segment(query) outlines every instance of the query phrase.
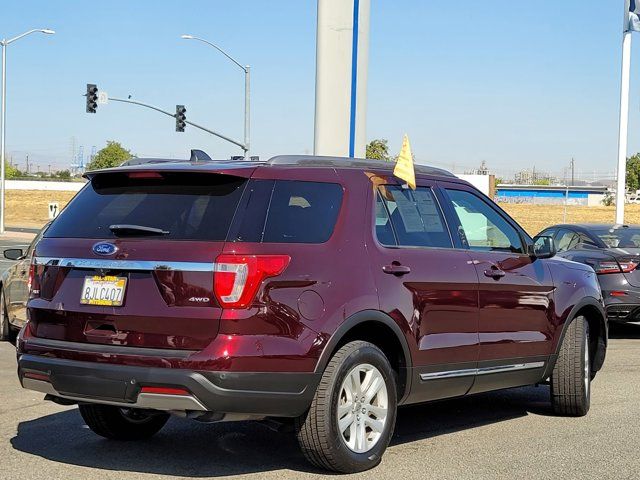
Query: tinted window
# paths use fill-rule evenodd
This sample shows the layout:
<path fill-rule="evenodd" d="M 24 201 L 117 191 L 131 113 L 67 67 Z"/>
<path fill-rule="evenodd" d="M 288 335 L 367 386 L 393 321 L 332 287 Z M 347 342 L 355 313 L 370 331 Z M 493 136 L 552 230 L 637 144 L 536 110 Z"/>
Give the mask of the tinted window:
<path fill-rule="evenodd" d="M 452 242 L 442 214 L 433 193 L 430 188 L 420 187 L 415 190 L 405 189 L 394 186 L 382 186 L 379 191 L 379 200 L 376 209 L 376 234 L 381 244 L 394 245 L 397 238 L 397 245 L 404 246 L 435 247 L 452 248 Z M 390 221 L 385 221 L 385 213 Z M 389 222 L 393 230 L 389 232 Z M 386 212 L 381 211 L 382 206 Z"/>
<path fill-rule="evenodd" d="M 507 251 L 523 253 L 522 241 L 516 229 L 509 224 L 502 216 L 487 203 L 479 197 L 467 191 L 446 189 L 462 227 L 461 236 L 463 243 L 467 243 L 470 249 Z"/>
<path fill-rule="evenodd" d="M 549 228 L 539 233 L 538 236 L 545 236 L 554 237 L 556 230 L 555 228 Z"/>
<path fill-rule="evenodd" d="M 342 201 L 342 188 L 339 184 L 314 182 L 277 180 L 274 186 L 268 210 L 262 241 L 273 243 L 322 243 L 327 241 L 333 232 Z"/>
<path fill-rule="evenodd" d="M 382 245 L 395 246 L 397 243 L 387 209 L 380 194 L 376 194 L 375 217 L 375 231 L 377 239 Z"/>
<path fill-rule="evenodd" d="M 640 248 L 640 228 L 628 227 L 614 227 L 610 228 L 598 228 L 589 231 L 594 234 L 604 242 L 609 248 Z"/>
<path fill-rule="evenodd" d="M 155 228 L 168 231 L 165 235 L 152 237 L 156 239 L 225 240 L 232 219 L 247 179 L 220 174 L 186 173 L 139 174 L 133 173 L 110 173 L 98 174 L 72 201 L 46 231 L 45 237 L 98 238 L 115 238 L 109 227 L 115 224 L 129 224 Z"/>
<path fill-rule="evenodd" d="M 247 185 L 240 208 L 241 215 L 238 215 L 239 221 L 234 223 L 234 228 L 238 231 L 230 231 L 229 241 L 252 242 L 257 243 L 261 242 L 264 232 L 266 217 L 274 186 L 274 180 L 258 180 L 252 179 Z"/>
<path fill-rule="evenodd" d="M 576 232 L 564 229 L 561 229 L 558 233 L 555 242 L 556 248 L 558 252 L 563 252 L 575 248 L 580 242 L 580 236 Z"/>

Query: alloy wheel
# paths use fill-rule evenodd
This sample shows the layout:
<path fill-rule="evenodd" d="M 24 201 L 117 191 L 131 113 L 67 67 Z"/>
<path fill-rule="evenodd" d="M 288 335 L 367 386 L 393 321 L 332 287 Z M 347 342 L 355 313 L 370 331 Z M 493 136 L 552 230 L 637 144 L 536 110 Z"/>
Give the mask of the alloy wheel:
<path fill-rule="evenodd" d="M 365 453 L 371 450 L 381 438 L 385 428 L 388 414 L 388 395 L 386 383 L 380 371 L 371 364 L 361 364 L 356 366 L 348 373 L 343 382 L 340 391 L 337 412 L 338 430 L 343 441 L 350 450 L 357 453 Z"/>

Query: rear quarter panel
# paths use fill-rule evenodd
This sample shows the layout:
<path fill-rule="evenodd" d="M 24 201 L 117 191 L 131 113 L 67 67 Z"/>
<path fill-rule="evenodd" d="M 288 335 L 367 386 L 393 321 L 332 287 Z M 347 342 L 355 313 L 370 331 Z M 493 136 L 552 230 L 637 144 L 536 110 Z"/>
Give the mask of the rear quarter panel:
<path fill-rule="evenodd" d="M 553 348 L 556 352 L 562 337 L 563 328 L 567 321 L 571 321 L 571 316 L 576 306 L 584 302 L 586 298 L 592 298 L 602 305 L 602 295 L 595 272 L 590 267 L 558 257 L 547 260 L 555 287 L 553 301 L 551 322 L 554 329 L 553 334 L 554 338 Z"/>

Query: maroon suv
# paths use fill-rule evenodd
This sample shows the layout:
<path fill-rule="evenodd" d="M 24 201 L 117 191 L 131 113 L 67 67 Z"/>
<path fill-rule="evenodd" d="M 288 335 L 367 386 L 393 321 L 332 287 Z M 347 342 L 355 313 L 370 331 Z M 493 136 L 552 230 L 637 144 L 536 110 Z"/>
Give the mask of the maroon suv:
<path fill-rule="evenodd" d="M 589 409 L 591 380 L 604 362 L 608 328 L 596 277 L 591 267 L 555 257 L 549 237 L 530 238 L 509 216 L 469 184 L 442 170 L 417 166 L 417 190 L 409 189 L 393 176 L 390 163 L 337 158 L 278 156 L 266 162 L 232 161 L 151 161 L 86 174 L 90 181 L 52 224 L 34 250 L 30 278 L 29 320 L 18 340 L 19 377 L 23 387 L 45 393 L 57 403 L 77 403 L 87 425 L 98 434 L 111 439 L 143 439 L 159 431 L 172 413 L 202 421 L 274 418 L 295 420 L 295 430 L 305 456 L 316 466 L 343 472 L 359 471 L 377 465 L 393 433 L 397 406 L 549 381 L 553 411 L 563 415 L 585 415 Z"/>

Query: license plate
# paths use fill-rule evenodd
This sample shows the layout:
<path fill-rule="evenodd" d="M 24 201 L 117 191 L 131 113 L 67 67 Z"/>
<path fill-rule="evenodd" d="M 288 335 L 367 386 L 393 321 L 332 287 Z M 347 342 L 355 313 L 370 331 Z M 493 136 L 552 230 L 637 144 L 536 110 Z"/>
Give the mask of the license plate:
<path fill-rule="evenodd" d="M 127 277 L 105 276 L 86 276 L 83 284 L 80 302 L 82 304 L 106 306 L 122 306 L 127 281 Z"/>

